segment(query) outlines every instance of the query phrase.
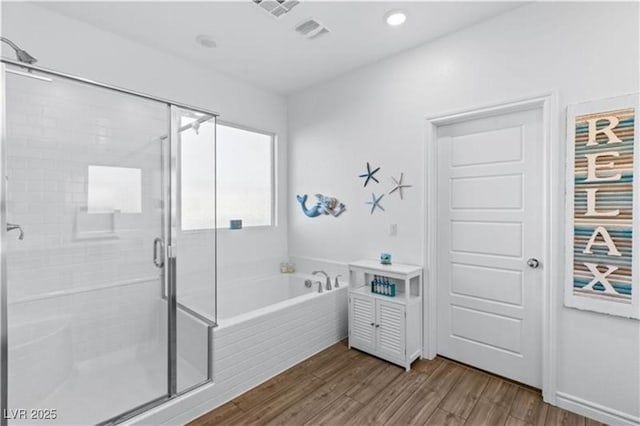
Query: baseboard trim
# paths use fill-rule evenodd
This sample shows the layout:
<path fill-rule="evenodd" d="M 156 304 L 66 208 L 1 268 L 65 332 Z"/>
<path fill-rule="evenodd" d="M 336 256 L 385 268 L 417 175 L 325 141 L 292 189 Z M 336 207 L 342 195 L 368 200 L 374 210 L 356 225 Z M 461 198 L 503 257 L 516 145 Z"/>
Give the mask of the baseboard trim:
<path fill-rule="evenodd" d="M 589 401 L 561 392 L 556 392 L 556 401 L 558 407 L 568 410 L 607 424 L 614 425 L 636 426 L 640 425 L 640 417 L 635 416 Z"/>

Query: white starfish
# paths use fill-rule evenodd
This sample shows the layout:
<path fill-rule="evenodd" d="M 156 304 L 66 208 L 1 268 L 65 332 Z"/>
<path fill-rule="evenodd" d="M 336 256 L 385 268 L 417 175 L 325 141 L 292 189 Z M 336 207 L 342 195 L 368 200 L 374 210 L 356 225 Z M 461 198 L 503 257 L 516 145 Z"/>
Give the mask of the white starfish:
<path fill-rule="evenodd" d="M 401 200 L 403 199 L 403 188 L 407 188 L 413 186 L 411 185 L 404 184 L 402 183 L 403 179 L 403 173 L 401 173 L 399 180 L 397 180 L 393 177 L 391 177 L 391 178 L 395 184 L 395 187 L 388 193 L 390 194 L 397 190 L 400 196 Z"/>

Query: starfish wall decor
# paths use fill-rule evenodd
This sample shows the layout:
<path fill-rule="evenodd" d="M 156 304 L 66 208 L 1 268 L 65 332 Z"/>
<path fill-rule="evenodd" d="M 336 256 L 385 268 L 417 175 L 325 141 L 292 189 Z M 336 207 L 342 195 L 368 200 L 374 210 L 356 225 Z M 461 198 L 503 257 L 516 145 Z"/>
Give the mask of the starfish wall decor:
<path fill-rule="evenodd" d="M 381 199 L 385 196 L 382 194 L 378 197 L 375 196 L 375 193 L 372 193 L 372 200 L 365 203 L 371 205 L 371 212 L 369 213 L 373 214 L 376 207 L 381 210 L 386 211 L 380 203 Z"/>
<path fill-rule="evenodd" d="M 366 178 L 365 183 L 364 181 L 364 186 L 365 188 L 371 179 L 377 183 L 379 183 L 378 179 L 373 175 L 380 170 L 380 167 L 375 168 L 377 169 L 371 170 L 371 168 L 369 162 L 366 163 L 367 168 L 367 172 L 358 176 L 361 178 Z"/>
<path fill-rule="evenodd" d="M 395 185 L 389 193 L 390 194 L 396 191 L 398 191 L 401 201 L 403 198 L 403 188 L 408 188 L 412 186 L 412 185 L 403 184 L 403 173 L 401 173 L 399 179 L 397 180 L 392 176 L 391 178 L 393 181 Z"/>

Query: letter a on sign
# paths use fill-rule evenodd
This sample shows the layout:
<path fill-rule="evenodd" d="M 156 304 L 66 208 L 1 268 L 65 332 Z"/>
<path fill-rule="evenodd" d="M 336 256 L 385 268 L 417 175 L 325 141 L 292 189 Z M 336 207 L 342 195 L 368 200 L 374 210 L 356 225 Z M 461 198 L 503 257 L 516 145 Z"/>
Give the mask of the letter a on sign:
<path fill-rule="evenodd" d="M 618 250 L 609 233 L 604 227 L 600 226 L 595 229 L 584 250 L 583 251 L 584 254 L 592 254 L 591 248 L 595 245 L 598 246 L 605 246 L 609 248 L 608 255 L 613 256 L 621 256 L 621 254 Z M 602 235 L 603 242 L 596 242 L 598 235 Z"/>

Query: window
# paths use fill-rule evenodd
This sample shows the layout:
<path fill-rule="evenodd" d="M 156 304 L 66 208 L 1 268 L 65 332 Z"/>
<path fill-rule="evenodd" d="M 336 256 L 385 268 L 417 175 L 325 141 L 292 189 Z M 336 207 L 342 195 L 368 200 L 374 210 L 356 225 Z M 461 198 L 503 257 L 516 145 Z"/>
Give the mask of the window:
<path fill-rule="evenodd" d="M 245 129 L 230 124 L 220 123 L 216 124 L 216 180 L 214 189 L 212 162 L 213 154 L 213 123 L 202 123 L 197 132 L 189 130 L 181 133 L 181 194 L 182 201 L 181 220 L 182 230 L 213 229 L 213 190 L 217 190 L 217 214 L 216 227 L 229 229 L 231 220 L 242 220 L 242 227 L 273 226 L 274 135 Z M 188 120 L 181 125 L 188 125 Z"/>
<path fill-rule="evenodd" d="M 222 228 L 228 228 L 231 219 L 241 219 L 244 227 L 267 226 L 273 225 L 273 217 L 274 135 L 244 129 L 231 125 L 218 123 L 217 128 L 217 227 Z"/>
<path fill-rule="evenodd" d="M 142 209 L 141 192 L 141 169 L 132 168 L 88 165 L 88 213 L 111 213 L 117 211 L 121 213 L 141 213 Z"/>

